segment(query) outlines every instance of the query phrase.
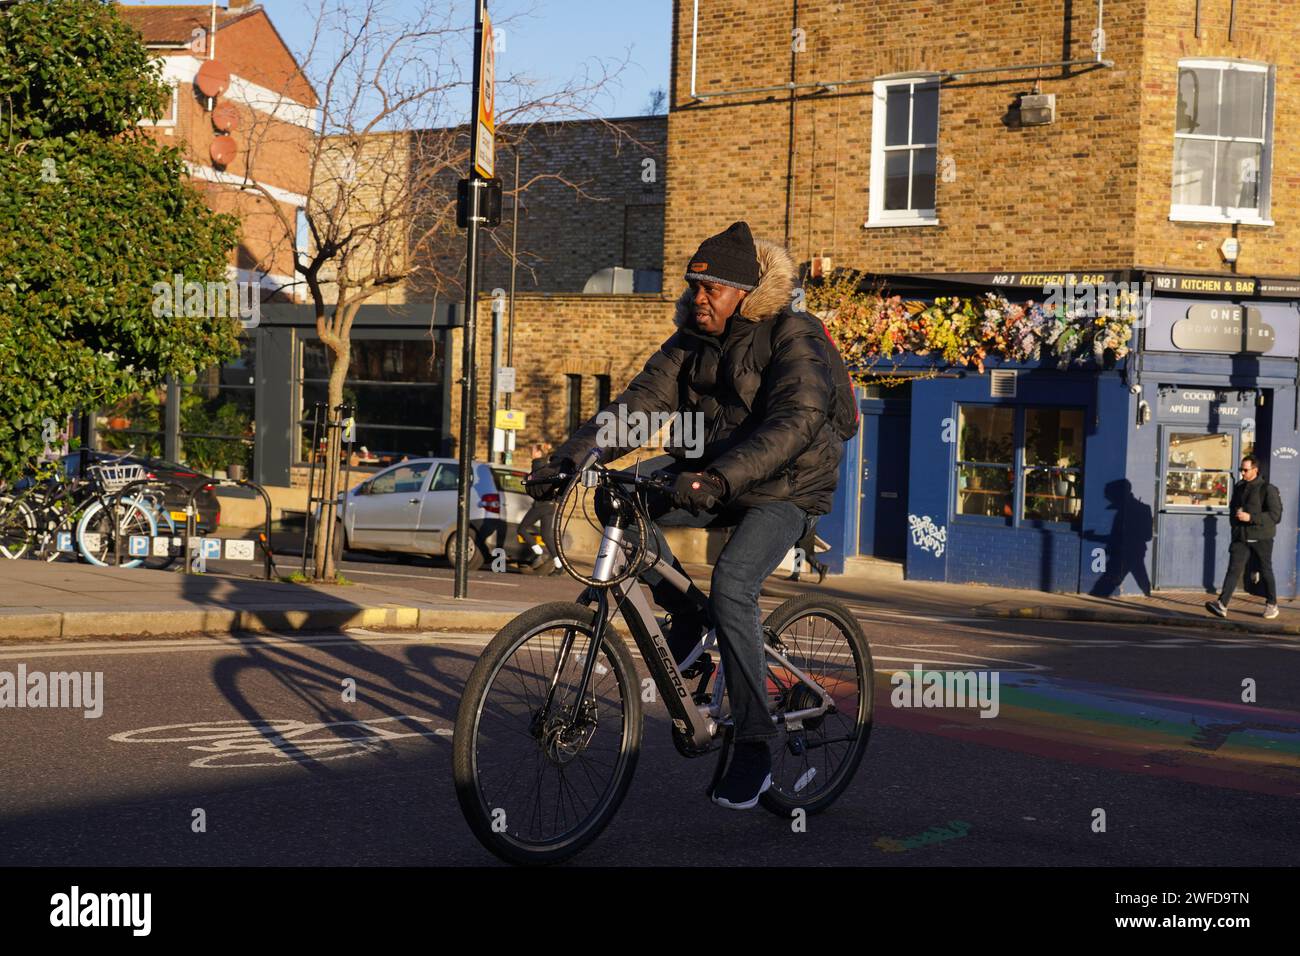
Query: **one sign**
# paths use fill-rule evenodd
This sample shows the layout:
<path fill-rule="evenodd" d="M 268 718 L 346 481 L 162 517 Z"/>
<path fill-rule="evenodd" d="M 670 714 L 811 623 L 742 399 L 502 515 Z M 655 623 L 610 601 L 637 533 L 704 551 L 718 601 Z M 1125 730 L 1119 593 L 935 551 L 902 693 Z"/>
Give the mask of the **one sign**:
<path fill-rule="evenodd" d="M 1151 351 L 1262 355 L 1294 358 L 1300 355 L 1300 316 L 1293 302 L 1256 302 L 1246 305 L 1226 301 L 1214 302 L 1156 297 L 1148 307 L 1147 324 L 1144 334 L 1145 350 Z"/>
<path fill-rule="evenodd" d="M 495 427 L 508 430 L 518 430 L 523 428 L 525 424 L 525 415 L 524 411 L 511 409 L 507 410 L 497 410 L 495 423 Z"/>
<path fill-rule="evenodd" d="M 92 552 L 99 551 L 103 544 L 101 533 L 93 533 L 89 532 L 82 535 L 82 541 L 86 550 Z"/>
<path fill-rule="evenodd" d="M 216 538 L 202 538 L 201 552 L 204 560 L 220 560 L 222 552 L 222 539 Z"/>
<path fill-rule="evenodd" d="M 1239 256 L 1240 248 L 1240 240 L 1234 237 L 1226 237 L 1220 245 L 1220 251 L 1222 256 L 1226 262 L 1231 263 L 1236 262 Z"/>
<path fill-rule="evenodd" d="M 475 162 L 476 169 L 485 178 L 494 178 L 494 159 L 495 113 L 494 109 L 495 73 L 495 50 L 490 16 L 484 3 L 481 50 L 480 55 L 479 100 Z"/>
<path fill-rule="evenodd" d="M 168 557 L 171 553 L 171 548 L 174 541 L 178 542 L 180 539 L 171 539 L 164 537 L 155 537 L 152 541 L 152 553 L 154 557 Z"/>
<path fill-rule="evenodd" d="M 507 394 L 514 393 L 516 385 L 516 371 L 514 367 L 499 367 L 497 375 L 497 382 L 498 392 Z"/>
<path fill-rule="evenodd" d="M 71 532 L 58 532 L 56 538 L 56 549 L 60 552 L 70 552 L 74 550 Z"/>
<path fill-rule="evenodd" d="M 1275 340 L 1275 329 L 1263 321 L 1259 308 L 1225 303 L 1197 304 L 1188 308 L 1185 319 L 1174 323 L 1171 329 L 1171 337 L 1175 347 L 1184 351 L 1199 351 L 1260 354 L 1269 352 Z"/>
<path fill-rule="evenodd" d="M 254 542 L 250 540 L 227 539 L 225 547 L 225 556 L 227 560 L 233 560 L 250 561 L 254 559 Z"/>
<path fill-rule="evenodd" d="M 131 535 L 129 538 L 128 547 L 129 555 L 134 558 L 139 557 L 145 557 L 149 556 L 150 540 L 149 536 L 139 535 Z"/>
<path fill-rule="evenodd" d="M 349 417 L 343 421 L 343 432 L 341 441 L 346 444 L 350 444 L 355 442 L 355 417 Z"/>

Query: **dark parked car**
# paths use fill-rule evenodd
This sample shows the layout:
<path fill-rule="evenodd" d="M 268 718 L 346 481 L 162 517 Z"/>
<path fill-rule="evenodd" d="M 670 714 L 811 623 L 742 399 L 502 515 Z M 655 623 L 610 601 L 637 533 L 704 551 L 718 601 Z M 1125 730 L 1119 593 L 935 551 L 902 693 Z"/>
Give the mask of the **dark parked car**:
<path fill-rule="evenodd" d="M 202 488 L 195 497 L 198 532 L 204 534 L 215 532 L 220 525 L 220 503 L 213 489 L 203 487 L 215 480 L 186 466 L 158 458 L 130 455 L 122 459 L 123 463 L 138 464 L 145 468 L 147 477 L 166 482 L 175 482 L 191 492 L 196 486 Z M 169 486 L 164 488 L 164 502 L 177 528 L 181 529 L 185 520 L 186 494 L 180 488 Z M 81 452 L 74 452 L 62 458 L 65 475 L 79 475 Z M 87 462 L 92 463 L 117 458 L 120 452 L 91 451 Z"/>

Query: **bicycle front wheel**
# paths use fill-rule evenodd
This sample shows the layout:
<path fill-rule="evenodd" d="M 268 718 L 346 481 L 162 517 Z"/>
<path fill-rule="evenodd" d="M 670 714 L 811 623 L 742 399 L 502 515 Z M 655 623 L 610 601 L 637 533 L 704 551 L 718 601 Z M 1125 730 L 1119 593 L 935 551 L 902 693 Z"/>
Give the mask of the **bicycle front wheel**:
<path fill-rule="evenodd" d="M 778 724 L 779 735 L 773 742 L 773 786 L 759 798 L 766 809 L 787 819 L 796 807 L 812 815 L 825 809 L 846 789 L 864 754 L 871 729 L 874 683 L 874 672 L 869 646 L 856 619 L 844 605 L 817 595 L 804 595 L 786 601 L 770 613 L 765 626 L 775 633 L 790 664 L 812 680 L 833 699 L 833 706 L 821 715 L 803 719 L 795 728 L 783 721 Z M 768 658 L 767 687 L 774 711 L 781 715 L 819 705 L 821 697 L 787 668 Z"/>
<path fill-rule="evenodd" d="M 120 518 L 115 526 L 111 508 L 107 507 L 103 498 L 93 502 L 86 510 L 77 526 L 76 545 L 86 561 L 98 566 L 109 566 L 109 556 L 115 555 L 115 541 L 117 534 L 123 537 L 122 555 L 127 555 L 130 536 L 145 536 L 152 539 L 156 532 L 156 525 L 149 509 L 137 499 L 124 500 Z M 139 566 L 143 559 L 138 557 L 121 562 L 121 567 L 132 568 Z"/>
<path fill-rule="evenodd" d="M 642 715 L 635 665 L 624 643 L 608 629 L 599 646 L 589 688 L 579 701 L 576 689 L 593 642 L 595 611 L 577 604 L 558 602 L 538 606 L 516 617 L 488 644 L 469 676 L 458 710 L 453 741 L 453 776 L 462 812 L 478 840 L 497 857 L 515 864 L 550 864 L 573 856 L 598 836 L 618 809 L 628 789 L 640 750 Z"/>
<path fill-rule="evenodd" d="M 37 519 L 31 508 L 21 498 L 5 495 L 0 497 L 0 555 L 7 559 L 18 559 L 26 553 L 35 539 Z"/>

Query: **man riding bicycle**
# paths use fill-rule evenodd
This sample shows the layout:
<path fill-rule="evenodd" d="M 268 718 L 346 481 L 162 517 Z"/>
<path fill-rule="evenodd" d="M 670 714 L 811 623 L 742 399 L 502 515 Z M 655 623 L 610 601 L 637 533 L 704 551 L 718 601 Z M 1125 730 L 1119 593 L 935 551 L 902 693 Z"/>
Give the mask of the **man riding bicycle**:
<path fill-rule="evenodd" d="M 824 329 L 816 317 L 792 307 L 796 273 L 790 253 L 775 243 L 753 240 L 748 224 L 742 221 L 703 242 L 685 272 L 688 288 L 676 302 L 676 330 L 605 412 L 626 417 L 673 413 L 698 416 L 704 448 L 667 447 L 672 459 L 663 472 L 674 487 L 670 502 L 653 503 L 654 531 L 661 556 L 680 568 L 658 528 L 672 526 L 734 528 L 713 569 L 709 608 L 721 652 L 733 723 L 733 754 L 711 797 L 720 806 L 748 810 L 772 784 L 769 739 L 776 734 L 768 706 L 759 598 L 761 584 L 819 516 L 830 510 L 843 443 L 826 422 L 833 387 Z M 645 577 L 657 602 L 672 615 L 667 640 L 680 664 L 709 625 L 682 595 L 651 571 Z M 599 415 L 578 429 L 528 480 L 534 497 L 555 493 L 530 484 L 574 469 L 599 442 Z M 631 449 L 607 449 L 602 457 L 611 461 Z"/>

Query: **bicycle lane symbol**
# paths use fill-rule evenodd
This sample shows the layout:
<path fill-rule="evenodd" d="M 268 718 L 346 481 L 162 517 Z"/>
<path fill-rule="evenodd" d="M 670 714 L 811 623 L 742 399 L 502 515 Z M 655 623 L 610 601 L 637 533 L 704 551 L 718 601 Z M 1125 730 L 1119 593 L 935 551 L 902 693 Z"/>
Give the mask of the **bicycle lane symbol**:
<path fill-rule="evenodd" d="M 344 759 L 382 752 L 397 740 L 451 736 L 450 728 L 426 728 L 433 719 L 410 716 L 399 716 L 364 720 L 310 723 L 291 719 L 248 722 L 239 720 L 173 724 L 121 732 L 108 737 L 113 742 L 143 744 L 183 744 L 185 749 L 207 754 L 191 761 L 188 766 L 205 769 L 225 769 L 276 766 Z M 405 729 L 394 728 L 394 724 L 404 725 Z"/>

